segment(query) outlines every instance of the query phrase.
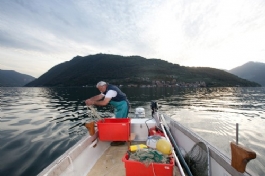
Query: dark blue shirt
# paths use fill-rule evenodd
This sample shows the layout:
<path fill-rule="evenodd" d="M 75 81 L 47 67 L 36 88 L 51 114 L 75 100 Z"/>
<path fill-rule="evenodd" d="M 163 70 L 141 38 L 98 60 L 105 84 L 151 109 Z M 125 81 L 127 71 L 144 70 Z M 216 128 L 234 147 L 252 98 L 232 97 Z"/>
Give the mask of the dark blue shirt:
<path fill-rule="evenodd" d="M 103 94 L 106 95 L 106 94 L 109 90 L 113 90 L 117 92 L 117 93 L 116 97 L 112 97 L 111 101 L 115 101 L 117 102 L 126 100 L 124 101 L 128 101 L 127 100 L 126 94 L 121 91 L 118 87 L 110 84 L 108 84 L 106 90 Z"/>

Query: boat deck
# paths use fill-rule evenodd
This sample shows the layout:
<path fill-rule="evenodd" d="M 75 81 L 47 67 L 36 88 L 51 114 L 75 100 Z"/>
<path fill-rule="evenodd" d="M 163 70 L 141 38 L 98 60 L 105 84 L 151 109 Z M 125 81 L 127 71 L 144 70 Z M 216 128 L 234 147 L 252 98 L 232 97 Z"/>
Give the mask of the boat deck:
<path fill-rule="evenodd" d="M 128 147 L 126 143 L 125 145 L 119 146 L 110 146 L 98 160 L 95 164 L 91 170 L 87 175 L 88 176 L 93 176 L 97 175 L 104 176 L 126 176 L 126 172 L 124 164 L 122 161 L 122 159 L 126 153 L 128 149 Z M 174 169 L 174 176 L 180 176 L 179 170 L 176 166 Z M 137 144 L 144 144 L 144 142 L 137 142 L 133 141 L 132 144 L 132 145 Z"/>

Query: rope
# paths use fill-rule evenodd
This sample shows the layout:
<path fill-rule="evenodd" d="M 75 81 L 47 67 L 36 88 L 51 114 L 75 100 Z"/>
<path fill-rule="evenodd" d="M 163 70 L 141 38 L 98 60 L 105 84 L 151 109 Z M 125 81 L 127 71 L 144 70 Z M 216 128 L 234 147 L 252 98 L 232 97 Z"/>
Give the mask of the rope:
<path fill-rule="evenodd" d="M 88 108 L 90 109 L 92 113 L 96 118 L 94 121 L 98 121 L 103 119 L 98 115 L 98 114 L 95 108 L 91 105 L 89 106 L 87 106 L 87 111 L 89 111 Z M 88 114 L 88 113 L 87 112 L 87 114 Z"/>
<path fill-rule="evenodd" d="M 153 163 L 152 164 L 152 168 L 154 176 L 156 176 Z"/>
<path fill-rule="evenodd" d="M 175 141 L 171 141 L 173 142 L 173 147 L 176 147 L 174 148 L 176 149 L 172 151 L 173 157 L 174 155 L 175 160 L 177 163 L 177 165 L 181 174 L 181 176 L 185 176 L 185 173 L 184 173 L 182 165 L 181 165 L 179 160 L 175 152 L 175 150 L 178 150 L 179 150 L 177 146 L 178 145 L 174 145 Z M 167 125 L 164 117 L 162 113 L 161 116 L 161 126 L 167 140 L 170 141 L 170 139 L 169 139 L 167 131 L 169 132 L 168 129 L 168 126 Z M 188 167 L 183 157 L 182 158 L 182 163 L 184 160 L 184 165 L 185 163 L 187 168 Z M 192 175 L 189 170 L 188 168 L 188 175 L 191 175 L 192 176 Z M 164 127 L 164 125 L 167 126 L 167 128 Z M 171 135 L 170 133 L 168 134 Z M 180 154 L 179 156 L 181 156 Z"/>

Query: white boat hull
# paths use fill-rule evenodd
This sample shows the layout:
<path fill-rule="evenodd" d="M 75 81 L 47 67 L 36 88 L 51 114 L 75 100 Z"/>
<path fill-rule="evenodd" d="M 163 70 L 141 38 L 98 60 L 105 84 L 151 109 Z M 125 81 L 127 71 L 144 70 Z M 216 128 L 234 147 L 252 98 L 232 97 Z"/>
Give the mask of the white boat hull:
<path fill-rule="evenodd" d="M 60 157 L 52 163 L 40 173 L 37 175 L 42 176 L 57 176 L 59 175 L 64 176 L 84 176 L 88 174 L 93 166 L 101 156 L 110 146 L 110 142 L 102 142 L 97 139 L 98 135 L 98 130 L 93 136 L 87 136 L 83 137 L 80 141 L 68 150 Z M 236 171 L 230 164 L 230 159 L 225 156 L 220 152 L 197 135 L 185 128 L 180 124 L 174 120 L 170 119 L 168 124 L 170 128 L 171 133 L 180 149 L 181 148 L 188 152 L 196 143 L 202 141 L 206 143 L 209 148 L 210 154 L 210 158 L 211 176 L 246 176 L 251 175 L 245 172 L 243 174 Z M 146 119 L 131 119 L 131 132 L 136 134 L 135 140 L 142 141 L 146 141 L 148 134 L 148 128 L 154 127 L 156 123 L 154 119 L 150 120 Z M 92 147 L 96 144 L 96 147 Z"/>
<path fill-rule="evenodd" d="M 203 142 L 208 146 L 210 155 L 210 167 L 211 175 L 214 176 L 243 176 L 251 175 L 248 173 L 240 173 L 235 170 L 231 165 L 231 162 L 229 158 L 216 149 L 206 141 L 199 136 L 194 133 L 175 121 L 171 119 L 169 124 L 170 128 L 170 131 L 180 149 L 184 149 L 186 152 L 190 151 L 195 144 L 202 141 Z"/>

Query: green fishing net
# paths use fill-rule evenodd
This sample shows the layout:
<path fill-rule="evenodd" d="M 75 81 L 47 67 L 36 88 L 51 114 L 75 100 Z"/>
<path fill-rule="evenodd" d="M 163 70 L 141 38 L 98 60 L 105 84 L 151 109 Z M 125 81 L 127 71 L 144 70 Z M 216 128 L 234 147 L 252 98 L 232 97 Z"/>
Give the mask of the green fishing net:
<path fill-rule="evenodd" d="M 170 157 L 168 155 L 164 155 L 160 152 L 154 149 L 148 148 L 146 149 L 139 149 L 135 151 L 137 152 L 131 153 L 130 154 L 130 159 L 133 160 L 138 161 L 143 163 L 147 166 L 148 166 L 152 163 L 166 163 L 168 164 L 170 160 Z"/>

